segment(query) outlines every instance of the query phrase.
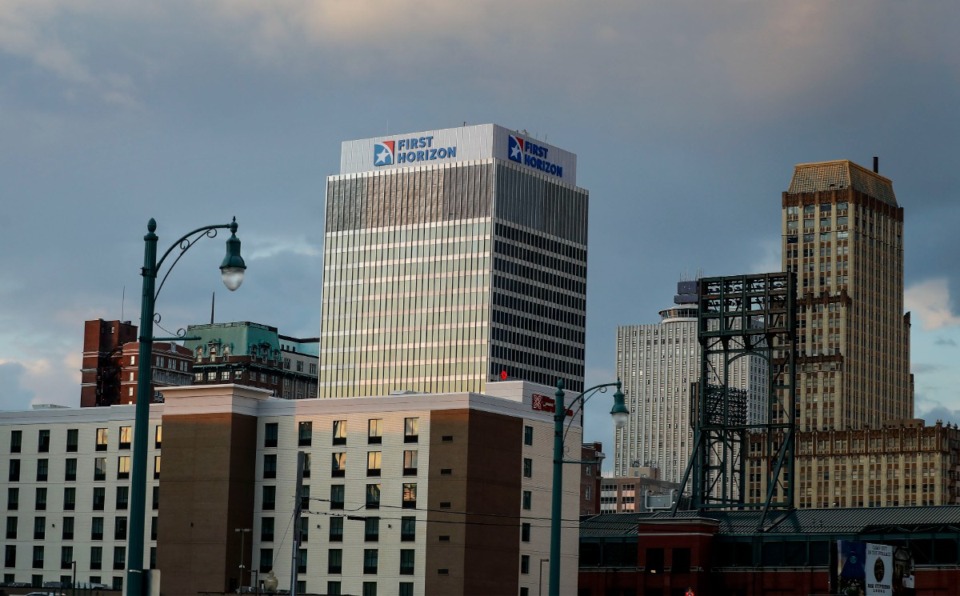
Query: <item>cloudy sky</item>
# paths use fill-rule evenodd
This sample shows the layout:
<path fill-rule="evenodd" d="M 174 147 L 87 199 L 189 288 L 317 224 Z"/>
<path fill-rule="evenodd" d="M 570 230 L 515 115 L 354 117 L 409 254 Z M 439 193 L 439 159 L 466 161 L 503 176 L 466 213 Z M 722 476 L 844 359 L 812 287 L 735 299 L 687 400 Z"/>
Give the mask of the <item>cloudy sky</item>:
<path fill-rule="evenodd" d="M 960 9 L 955 0 L 714 1 L 430 0 L 169 0 L 133 3 L 123 0 L 2 0 L 0 12 L 0 409 L 24 409 L 35 403 L 78 404 L 83 320 L 97 318 L 138 320 L 142 237 L 149 217 L 157 218 L 162 249 L 191 228 L 237 218 L 249 271 L 242 291 L 228 296 L 218 280 L 223 238 L 199 244 L 182 260 L 161 294 L 158 309 L 168 330 L 208 320 L 211 293 L 217 291 L 217 320 L 257 320 L 295 336 L 316 336 L 319 330 L 324 180 L 337 171 L 342 140 L 488 122 L 523 130 L 579 155 L 578 182 L 591 192 L 587 365 L 590 384 L 613 379 L 616 326 L 655 321 L 682 278 L 780 270 L 779 204 L 795 163 L 847 158 L 868 166 L 875 154 L 906 212 L 906 307 L 913 312 L 912 354 L 917 415 L 959 421 L 960 263 L 957 140 L 960 129 Z M 594 404 L 586 438 L 611 440 L 603 404 Z"/>

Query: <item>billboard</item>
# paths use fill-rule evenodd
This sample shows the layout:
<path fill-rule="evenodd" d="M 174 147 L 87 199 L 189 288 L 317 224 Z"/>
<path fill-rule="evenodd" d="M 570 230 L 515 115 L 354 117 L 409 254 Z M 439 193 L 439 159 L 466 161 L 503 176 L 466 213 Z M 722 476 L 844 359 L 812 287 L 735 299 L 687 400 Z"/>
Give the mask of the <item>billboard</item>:
<path fill-rule="evenodd" d="M 836 593 L 846 596 L 912 596 L 914 592 L 914 567 L 912 555 L 908 549 L 889 545 L 854 541 L 837 541 Z"/>

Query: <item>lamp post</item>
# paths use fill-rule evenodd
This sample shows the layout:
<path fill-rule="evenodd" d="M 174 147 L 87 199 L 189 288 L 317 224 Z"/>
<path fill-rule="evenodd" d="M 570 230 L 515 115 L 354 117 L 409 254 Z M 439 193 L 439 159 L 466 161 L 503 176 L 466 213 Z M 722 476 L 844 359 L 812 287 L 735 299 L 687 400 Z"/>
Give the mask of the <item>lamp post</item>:
<path fill-rule="evenodd" d="M 540 558 L 540 562 L 539 569 L 538 592 L 538 596 L 542 596 L 542 588 L 543 564 L 549 561 L 549 559 Z"/>
<path fill-rule="evenodd" d="M 567 415 L 567 407 L 565 403 L 564 383 L 561 378 L 557 384 L 554 416 L 555 428 L 553 458 L 553 473 L 550 552 L 549 565 L 549 596 L 556 596 L 560 595 L 562 490 L 563 463 L 586 463 L 579 460 L 563 460 L 563 445 L 565 437 L 564 425 Z M 579 403 L 578 412 L 582 410 L 587 401 L 597 393 L 604 393 L 610 387 L 618 388 L 613 396 L 614 404 L 610 413 L 617 428 L 621 428 L 626 424 L 629 414 L 621 388 L 621 381 L 616 382 L 597 385 L 587 389 L 571 402 L 571 407 Z"/>
<path fill-rule="evenodd" d="M 239 572 L 239 579 L 238 586 L 242 593 L 243 583 L 244 557 L 244 546 L 245 542 L 244 539 L 246 534 L 252 532 L 251 528 L 235 528 L 235 532 L 240 533 L 241 541 Z"/>
<path fill-rule="evenodd" d="M 230 229 L 231 236 L 226 243 L 226 255 L 220 266 L 223 282 L 229 290 L 234 291 L 241 285 L 246 267 L 240 253 L 240 240 L 236 237 L 237 224 L 235 218 L 230 224 L 210 225 L 193 230 L 176 241 L 157 261 L 157 248 L 156 221 L 151 218 L 148 222 L 144 253 L 141 316 L 139 338 L 138 374 L 133 443 L 129 528 L 127 552 L 127 573 L 125 593 L 129 596 L 142 596 L 144 589 L 143 557 L 146 496 L 147 438 L 149 424 L 149 408 L 153 397 L 151 392 L 152 370 L 152 342 L 166 339 L 175 340 L 184 338 L 153 338 L 153 327 L 155 320 L 155 301 L 169 273 L 187 250 L 203 237 L 215 238 L 218 229 Z M 159 288 L 155 288 L 158 273 L 164 262 L 178 247 L 180 251 L 175 257 L 161 280 Z"/>

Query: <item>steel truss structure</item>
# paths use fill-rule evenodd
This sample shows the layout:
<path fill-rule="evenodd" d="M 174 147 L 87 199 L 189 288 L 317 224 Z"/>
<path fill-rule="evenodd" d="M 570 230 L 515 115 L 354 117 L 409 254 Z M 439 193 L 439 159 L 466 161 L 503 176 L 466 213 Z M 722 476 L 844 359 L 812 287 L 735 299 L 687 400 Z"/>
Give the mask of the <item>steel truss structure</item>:
<path fill-rule="evenodd" d="M 700 510 L 763 508 L 762 524 L 769 509 L 789 509 L 793 507 L 794 441 L 796 414 L 796 377 L 797 337 L 795 273 L 769 273 L 700 279 L 698 283 L 698 339 L 701 350 L 699 381 L 693 393 L 692 422 L 695 445 L 681 483 L 681 491 L 686 491 L 692 477 L 691 497 L 694 508 Z M 750 423 L 747 414 L 747 391 L 730 385 L 730 368 L 737 360 L 747 357 L 762 358 L 767 364 L 767 395 L 764 421 Z M 766 493 L 763 499 L 747 499 L 747 457 L 756 459 L 757 454 L 749 454 L 750 434 L 761 433 L 764 440 L 764 471 Z"/>

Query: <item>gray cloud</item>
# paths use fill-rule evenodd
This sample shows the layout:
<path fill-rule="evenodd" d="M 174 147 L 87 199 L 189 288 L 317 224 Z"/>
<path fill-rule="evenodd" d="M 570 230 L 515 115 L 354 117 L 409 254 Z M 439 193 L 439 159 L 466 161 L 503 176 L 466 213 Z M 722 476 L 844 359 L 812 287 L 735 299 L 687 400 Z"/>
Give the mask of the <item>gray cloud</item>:
<path fill-rule="evenodd" d="M 34 396 L 32 392 L 22 386 L 21 381 L 25 371 L 23 366 L 17 363 L 4 363 L 0 362 L 0 410 L 17 410 L 24 409 L 25 405 L 29 405 Z"/>
<path fill-rule="evenodd" d="M 241 291 L 227 296 L 216 277 L 223 239 L 203 240 L 177 266 L 157 306 L 172 327 L 208 320 L 210 293 L 217 290 L 218 318 L 252 320 L 278 326 L 284 334 L 318 334 L 325 177 L 338 169 L 341 140 L 490 121 L 525 129 L 579 155 L 579 184 L 591 191 L 587 368 L 611 370 L 617 324 L 655 322 L 682 272 L 734 274 L 778 266 L 780 202 L 795 163 L 844 157 L 865 163 L 878 154 L 905 210 L 907 283 L 943 278 L 951 296 L 960 295 L 960 263 L 940 257 L 960 252 L 956 167 L 959 42 L 952 3 L 926 3 L 923 10 L 890 0 L 835 3 L 651 1 L 482 3 L 309 2 L 305 0 L 178 0 L 134 5 L 114 0 L 73 3 L 48 0 L 10 0 L 0 4 L 0 68 L 8 75 L 0 89 L 0 174 L 4 181 L 5 228 L 0 237 L 2 359 L 35 369 L 40 361 L 63 370 L 62 400 L 72 399 L 75 369 L 63 363 L 80 351 L 83 318 L 137 318 L 145 221 L 157 218 L 162 248 L 196 226 L 237 218 L 251 270 Z M 937 368 L 912 367 L 934 387 Z"/>

